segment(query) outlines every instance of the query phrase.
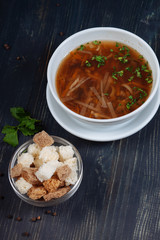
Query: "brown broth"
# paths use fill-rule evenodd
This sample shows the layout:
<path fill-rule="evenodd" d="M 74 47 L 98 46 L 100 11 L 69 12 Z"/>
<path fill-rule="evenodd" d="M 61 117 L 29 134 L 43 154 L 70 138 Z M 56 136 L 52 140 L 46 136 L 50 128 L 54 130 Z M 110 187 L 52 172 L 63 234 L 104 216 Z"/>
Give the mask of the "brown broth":
<path fill-rule="evenodd" d="M 66 107 L 75 112 L 86 117 L 100 119 L 108 119 L 122 116 L 133 111 L 143 104 L 149 96 L 152 86 L 152 72 L 146 60 L 134 49 L 126 45 L 120 43 L 105 41 L 92 41 L 94 42 L 87 43 L 70 52 L 63 60 L 58 69 L 56 77 L 56 88 L 60 99 Z"/>

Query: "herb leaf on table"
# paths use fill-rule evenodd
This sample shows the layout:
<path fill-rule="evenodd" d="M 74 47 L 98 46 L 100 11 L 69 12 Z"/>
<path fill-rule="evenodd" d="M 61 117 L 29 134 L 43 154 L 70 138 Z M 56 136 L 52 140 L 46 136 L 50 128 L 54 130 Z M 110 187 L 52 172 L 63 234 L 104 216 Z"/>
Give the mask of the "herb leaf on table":
<path fill-rule="evenodd" d="M 19 142 L 18 139 L 18 131 L 23 132 L 21 133 L 25 136 L 29 136 L 33 135 L 41 130 L 40 122 L 41 121 L 34 118 L 31 118 L 29 113 L 25 112 L 25 110 L 21 107 L 12 107 L 14 108 L 10 108 L 11 115 L 20 123 L 16 126 L 13 126 L 7 125 L 3 127 L 2 132 L 4 134 L 6 134 L 4 138 L 3 137 L 3 141 L 15 147 L 16 146 L 17 146 Z"/>

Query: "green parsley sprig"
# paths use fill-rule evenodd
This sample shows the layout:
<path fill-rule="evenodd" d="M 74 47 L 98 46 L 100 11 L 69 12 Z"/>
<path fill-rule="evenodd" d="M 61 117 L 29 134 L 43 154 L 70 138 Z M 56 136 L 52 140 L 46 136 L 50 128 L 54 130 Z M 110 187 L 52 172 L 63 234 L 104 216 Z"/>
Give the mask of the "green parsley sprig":
<path fill-rule="evenodd" d="M 2 133 L 6 135 L 5 136 L 3 139 L 3 141 L 15 147 L 16 146 L 19 144 L 18 137 L 18 132 L 20 131 L 25 136 L 29 136 L 33 135 L 41 130 L 40 122 L 41 121 L 30 117 L 29 113 L 25 112 L 23 108 L 21 107 L 12 107 L 14 108 L 10 108 L 11 115 L 19 122 L 19 124 L 15 126 L 5 125 L 2 130 Z"/>

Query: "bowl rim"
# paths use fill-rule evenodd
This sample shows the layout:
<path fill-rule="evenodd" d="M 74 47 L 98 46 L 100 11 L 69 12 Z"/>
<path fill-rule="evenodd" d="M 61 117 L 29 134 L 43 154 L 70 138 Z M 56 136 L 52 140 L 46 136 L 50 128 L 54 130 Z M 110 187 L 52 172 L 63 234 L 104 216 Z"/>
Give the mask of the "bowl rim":
<path fill-rule="evenodd" d="M 76 147 L 71 143 L 67 140 L 58 136 L 50 135 L 55 141 L 55 142 L 58 140 L 63 142 L 67 145 L 65 146 L 69 145 L 73 148 L 74 154 L 77 159 L 77 161 L 79 168 L 78 180 L 77 181 L 72 187 L 71 185 L 71 190 L 61 197 L 56 199 L 53 199 L 49 201 L 34 200 L 29 198 L 26 194 L 21 194 L 15 186 L 14 181 L 15 183 L 14 178 L 11 178 L 10 171 L 15 164 L 17 161 L 17 156 L 27 149 L 30 144 L 34 143 L 33 140 L 34 139 L 31 139 L 25 142 L 17 148 L 17 149 L 12 156 L 8 166 L 8 178 L 11 185 L 14 191 L 18 197 L 27 203 L 35 206 L 42 207 L 46 207 L 51 206 L 64 202 L 70 198 L 72 196 L 73 196 L 78 189 L 82 181 L 83 175 L 83 162 L 80 154 Z M 64 143 L 58 142 L 59 144 L 63 144 Z"/>
<path fill-rule="evenodd" d="M 137 114 L 141 112 L 152 100 L 154 96 L 158 90 L 158 86 L 160 81 L 160 68 L 159 63 L 157 57 L 155 53 L 149 44 L 140 37 L 137 35 L 129 31 L 120 28 L 112 27 L 92 27 L 94 28 L 90 28 L 79 31 L 75 33 L 67 38 L 56 48 L 51 57 L 48 63 L 47 72 L 47 79 L 50 90 L 52 95 L 56 101 L 67 113 L 80 120 L 82 120 L 95 123 L 112 123 L 122 121 L 135 116 Z M 54 57 L 61 48 L 75 37 L 88 33 L 92 32 L 95 31 L 111 31 L 120 32 L 132 36 L 138 40 L 146 46 L 152 55 L 154 59 L 157 71 L 157 77 L 156 79 L 154 88 L 145 102 L 139 107 L 135 110 L 123 116 L 114 118 L 106 119 L 97 119 L 86 117 L 76 113 L 68 108 L 63 104 L 59 98 L 57 92 L 57 97 L 54 93 L 52 86 L 50 75 L 52 71 L 52 66 L 54 61 Z M 99 40 L 98 37 L 97 40 Z"/>

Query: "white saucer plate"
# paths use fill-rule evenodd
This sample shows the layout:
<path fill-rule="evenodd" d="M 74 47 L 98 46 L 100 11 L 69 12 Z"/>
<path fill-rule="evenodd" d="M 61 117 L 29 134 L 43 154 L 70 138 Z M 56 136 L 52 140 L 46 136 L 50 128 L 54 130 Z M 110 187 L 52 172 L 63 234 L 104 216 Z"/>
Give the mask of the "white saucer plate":
<path fill-rule="evenodd" d="M 146 109 L 143 110 L 137 117 L 130 121 L 129 122 L 120 124 L 115 127 L 115 126 L 106 126 L 101 125 L 96 127 L 87 123 L 83 123 L 78 121 L 78 120 L 72 118 L 62 109 L 59 106 L 52 96 L 48 85 L 47 84 L 46 93 L 47 103 L 50 111 L 55 120 L 67 131 L 74 135 L 83 139 L 94 141 L 103 142 L 118 140 L 132 135 L 140 130 L 144 127 L 149 123 L 156 113 L 159 107 L 160 101 L 160 87 L 159 87 L 157 92 L 153 99 Z"/>

